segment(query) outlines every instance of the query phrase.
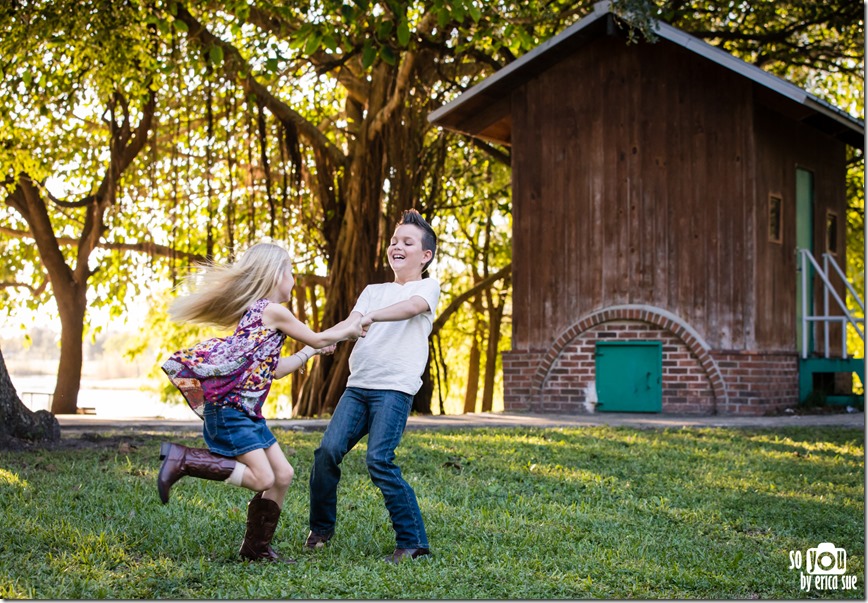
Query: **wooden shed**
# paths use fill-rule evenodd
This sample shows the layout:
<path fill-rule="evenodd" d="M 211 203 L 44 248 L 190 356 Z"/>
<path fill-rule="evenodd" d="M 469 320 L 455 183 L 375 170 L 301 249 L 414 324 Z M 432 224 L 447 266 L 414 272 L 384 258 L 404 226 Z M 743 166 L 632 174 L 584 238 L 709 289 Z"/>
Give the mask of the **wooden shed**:
<path fill-rule="evenodd" d="M 864 147 L 864 123 L 799 88 L 668 25 L 658 23 L 656 42 L 630 43 L 607 2 L 599 2 L 591 14 L 431 114 L 428 120 L 445 128 L 511 147 L 513 212 L 513 348 L 503 356 L 505 409 L 563 413 L 605 411 L 688 413 L 763 414 L 794 405 L 826 382 L 814 375 L 864 370 L 864 364 L 847 358 L 842 336 L 847 322 L 864 332 L 864 322 L 823 301 L 848 294 L 840 278 L 826 285 L 816 268 L 845 264 L 846 190 L 846 146 Z M 803 281 L 811 294 L 800 294 Z"/>

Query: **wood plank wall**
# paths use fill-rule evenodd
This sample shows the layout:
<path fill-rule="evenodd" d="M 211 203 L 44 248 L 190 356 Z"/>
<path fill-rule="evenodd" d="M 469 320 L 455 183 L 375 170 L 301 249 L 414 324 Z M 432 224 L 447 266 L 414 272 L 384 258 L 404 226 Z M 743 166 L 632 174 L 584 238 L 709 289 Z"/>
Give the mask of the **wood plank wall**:
<path fill-rule="evenodd" d="M 794 150 L 816 142 L 817 136 L 802 138 L 804 127 L 781 139 L 776 129 L 763 125 L 755 135 L 755 119 L 775 123 L 766 112 L 755 112 L 752 85 L 739 76 L 669 42 L 627 46 L 622 39 L 601 38 L 546 71 L 512 93 L 512 116 L 514 243 L 514 349 L 545 350 L 561 332 L 591 310 L 621 304 L 648 304 L 676 313 L 694 327 L 713 348 L 721 350 L 795 349 L 794 317 L 792 284 L 785 282 L 794 265 L 780 262 L 785 251 L 766 246 L 768 188 L 780 185 L 788 195 L 795 182 L 795 159 L 816 165 L 830 145 L 806 159 Z M 818 170 L 825 184 L 825 169 L 841 158 L 833 153 Z M 816 196 L 838 198 L 838 191 L 829 190 Z"/>
<path fill-rule="evenodd" d="M 815 190 L 813 224 L 814 253 L 818 261 L 825 250 L 825 218 L 827 209 L 837 213 L 839 229 L 839 251 L 835 261 L 846 270 L 846 248 L 844 239 L 846 230 L 846 153 L 844 145 L 806 125 L 795 122 L 762 106 L 756 106 L 756 120 L 757 176 L 756 180 L 757 218 L 758 226 L 756 240 L 758 273 L 756 281 L 757 297 L 765 303 L 757 305 L 758 340 L 766 350 L 793 350 L 795 339 L 797 271 L 795 198 L 796 194 L 795 168 L 805 169 L 813 173 Z M 768 214 L 769 194 L 781 195 L 783 206 L 783 235 L 781 244 L 770 242 L 768 236 Z M 841 353 L 841 326 L 834 326 L 830 333 L 830 346 L 835 354 Z M 814 286 L 816 310 L 821 308 L 822 289 L 818 278 Z M 817 326 L 814 338 L 818 344 L 823 336 Z M 843 300 L 844 286 L 838 282 L 837 289 Z"/>

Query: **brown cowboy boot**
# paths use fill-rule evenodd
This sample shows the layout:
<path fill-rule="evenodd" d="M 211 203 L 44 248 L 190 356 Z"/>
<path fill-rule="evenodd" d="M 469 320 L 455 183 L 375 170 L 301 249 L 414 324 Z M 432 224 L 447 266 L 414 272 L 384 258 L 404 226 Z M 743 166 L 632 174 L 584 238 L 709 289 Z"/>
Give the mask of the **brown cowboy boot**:
<path fill-rule="evenodd" d="M 274 501 L 263 498 L 261 492 L 255 495 L 249 502 L 248 507 L 246 530 L 239 553 L 242 558 L 252 561 L 263 561 L 291 563 L 296 563 L 294 559 L 279 556 L 273 549 L 270 544 L 275 532 L 281 512 L 279 505 Z"/>
<path fill-rule="evenodd" d="M 157 486 L 160 499 L 163 504 L 168 503 L 170 487 L 181 478 L 188 475 L 194 477 L 211 480 L 226 480 L 232 473 L 237 463 L 234 459 L 216 455 L 205 449 L 191 448 L 166 442 L 161 445 L 160 458 L 163 462 L 159 471 Z"/>

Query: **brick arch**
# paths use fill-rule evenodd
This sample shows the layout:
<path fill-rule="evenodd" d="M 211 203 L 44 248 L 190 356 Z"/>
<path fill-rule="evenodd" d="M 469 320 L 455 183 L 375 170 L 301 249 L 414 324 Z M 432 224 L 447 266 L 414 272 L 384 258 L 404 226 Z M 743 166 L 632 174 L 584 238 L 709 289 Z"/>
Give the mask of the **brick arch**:
<path fill-rule="evenodd" d="M 618 305 L 593 311 L 563 331 L 539 362 L 531 383 L 531 392 L 537 395 L 541 395 L 550 371 L 566 346 L 583 333 L 594 327 L 604 323 L 619 320 L 643 321 L 669 331 L 679 338 L 696 357 L 705 372 L 713 391 L 715 408 L 727 404 L 727 394 L 724 380 L 720 370 L 710 352 L 710 347 L 696 331 L 681 318 L 663 309 L 646 305 Z"/>

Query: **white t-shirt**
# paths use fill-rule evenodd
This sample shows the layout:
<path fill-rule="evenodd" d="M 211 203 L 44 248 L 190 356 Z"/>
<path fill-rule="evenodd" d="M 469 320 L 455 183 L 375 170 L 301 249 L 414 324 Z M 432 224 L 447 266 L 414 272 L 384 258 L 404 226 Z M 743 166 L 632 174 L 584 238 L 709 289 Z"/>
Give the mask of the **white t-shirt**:
<path fill-rule="evenodd" d="M 353 310 L 363 315 L 375 310 L 418 296 L 427 302 L 429 310 L 406 320 L 390 322 L 376 322 L 371 325 L 365 337 L 357 340 L 349 360 L 350 373 L 347 386 L 379 390 L 397 390 L 414 396 L 422 384 L 421 376 L 425 368 L 428 356 L 428 337 L 431 333 L 435 310 L 440 296 L 440 283 L 432 278 L 426 278 L 401 285 L 394 282 L 367 286 L 360 295 Z"/>

